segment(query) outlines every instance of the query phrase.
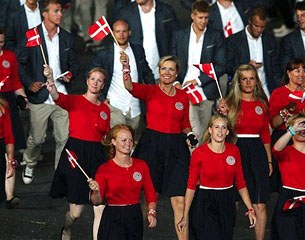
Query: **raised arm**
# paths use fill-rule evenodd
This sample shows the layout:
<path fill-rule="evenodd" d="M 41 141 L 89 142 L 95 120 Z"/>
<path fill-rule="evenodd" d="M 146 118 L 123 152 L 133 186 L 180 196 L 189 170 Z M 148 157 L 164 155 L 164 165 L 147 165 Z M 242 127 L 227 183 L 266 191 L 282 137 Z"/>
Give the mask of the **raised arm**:
<path fill-rule="evenodd" d="M 51 67 L 46 64 L 44 66 L 44 72 L 43 70 L 44 75 L 47 79 L 46 86 L 53 100 L 57 100 L 59 96 L 59 94 L 55 85 L 53 75 L 53 71 Z"/>

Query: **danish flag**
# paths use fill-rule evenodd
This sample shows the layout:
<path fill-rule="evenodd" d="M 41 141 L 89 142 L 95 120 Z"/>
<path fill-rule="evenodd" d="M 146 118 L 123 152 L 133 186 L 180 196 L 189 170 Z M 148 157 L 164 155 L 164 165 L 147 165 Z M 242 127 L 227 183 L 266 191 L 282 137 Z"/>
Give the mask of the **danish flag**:
<path fill-rule="evenodd" d="M 283 210 L 288 210 L 297 208 L 301 206 L 301 204 L 304 204 L 305 202 L 305 197 L 304 195 L 302 196 L 298 196 L 288 200 L 284 203 Z"/>
<path fill-rule="evenodd" d="M 88 31 L 88 35 L 93 39 L 96 41 L 99 41 L 106 37 L 110 32 L 111 34 L 111 29 L 105 17 L 103 15 L 102 17 L 89 27 Z"/>
<path fill-rule="evenodd" d="M 2 88 L 9 77 L 10 76 L 6 76 L 2 81 L 1 79 L 0 86 L 0 91 L 1 89 Z"/>
<path fill-rule="evenodd" d="M 196 85 L 195 87 L 192 83 L 189 84 L 183 87 L 183 90 L 186 92 L 190 102 L 194 105 L 203 102 L 205 99 L 206 101 L 206 97 L 203 94 L 202 88 Z"/>
<path fill-rule="evenodd" d="M 69 149 L 65 149 L 65 150 L 67 154 L 68 159 L 70 163 L 70 165 L 72 169 L 76 168 L 76 166 L 77 166 L 75 162 L 77 161 L 77 159 L 76 154 L 72 151 L 67 150 Z"/>
<path fill-rule="evenodd" d="M 35 28 L 29 29 L 26 33 L 27 40 L 26 47 L 34 47 L 42 44 L 38 29 L 36 26 Z"/>
<path fill-rule="evenodd" d="M 304 102 L 305 98 L 305 92 L 297 90 L 297 91 L 294 92 L 289 94 L 288 97 L 288 98 L 293 99 L 300 100 L 302 104 Z"/>
<path fill-rule="evenodd" d="M 233 33 L 232 24 L 231 26 L 231 21 L 229 20 L 227 24 L 224 28 L 224 32 L 225 38 L 226 38 L 232 35 Z"/>
<path fill-rule="evenodd" d="M 199 69 L 205 74 L 216 81 L 217 81 L 217 77 L 213 66 L 213 63 L 206 63 L 202 64 L 192 64 Z"/>

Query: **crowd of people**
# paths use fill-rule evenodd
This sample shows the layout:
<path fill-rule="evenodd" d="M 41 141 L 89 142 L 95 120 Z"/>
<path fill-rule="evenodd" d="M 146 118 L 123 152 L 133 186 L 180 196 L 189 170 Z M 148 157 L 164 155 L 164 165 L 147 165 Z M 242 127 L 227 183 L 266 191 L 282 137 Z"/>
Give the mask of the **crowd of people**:
<path fill-rule="evenodd" d="M 110 1 L 94 1 L 26 0 L 7 3 L 7 9 L 13 12 L 0 28 L 0 200 L 6 200 L 6 208 L 16 208 L 21 198 L 14 195 L 16 161 L 13 152 L 23 150 L 22 179 L 25 185 L 33 183 L 35 167 L 41 157 L 49 118 L 52 122 L 55 141 L 54 176 L 49 194 L 53 198 L 67 198 L 68 207 L 60 234 L 61 239 L 71 239 L 73 223 L 82 216 L 86 204 L 92 204 L 94 215 L 92 233 L 93 239 L 123 240 L 143 239 L 143 218 L 140 195 L 143 189 L 146 202 L 144 209 L 149 228 L 157 225 L 157 199 L 159 194 L 169 197 L 173 212 L 176 235 L 178 240 L 199 239 L 233 239 L 237 205 L 242 201 L 256 240 L 266 239 L 267 205 L 272 191 L 280 192 L 271 223 L 271 239 L 305 239 L 305 219 L 304 210 L 305 180 L 301 177 L 305 167 L 305 39 L 305 1 L 292 2 L 297 23 L 294 27 L 284 21 L 291 33 L 279 40 L 267 30 L 268 14 L 275 1 L 201 0 L 180 1 L 182 6 L 190 10 L 191 25 L 181 29 L 173 7 L 159 0 L 114 1 L 109 19 L 112 27 L 112 40 L 91 58 L 86 70 L 86 92 L 77 95 L 71 90 L 80 68 L 74 36 L 70 33 L 72 20 L 78 22 L 85 45 L 93 42 L 86 33 L 90 23 L 107 14 L 105 7 Z M 26 32 L 37 26 L 40 44 L 26 48 L 28 40 Z M 25 136 L 19 110 L 28 110 L 30 118 L 29 131 Z M 197 103 L 189 102 L 189 85 L 202 97 Z M 196 68 L 199 63 L 211 66 L 210 73 Z M 90 16 L 91 3 L 95 8 L 95 17 Z M 73 16 L 80 11 L 88 13 Z"/>

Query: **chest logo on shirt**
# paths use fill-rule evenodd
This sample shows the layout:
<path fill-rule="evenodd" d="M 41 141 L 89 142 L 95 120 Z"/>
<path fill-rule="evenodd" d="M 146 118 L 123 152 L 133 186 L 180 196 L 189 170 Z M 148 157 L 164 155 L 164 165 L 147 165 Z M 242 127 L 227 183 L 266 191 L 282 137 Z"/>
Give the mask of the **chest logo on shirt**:
<path fill-rule="evenodd" d="M 142 176 L 140 172 L 134 172 L 133 177 L 133 179 L 137 182 L 141 181 L 142 180 Z"/>
<path fill-rule="evenodd" d="M 175 104 L 175 108 L 180 111 L 183 110 L 183 104 L 180 102 L 176 102 Z"/>
<path fill-rule="evenodd" d="M 9 68 L 10 67 L 10 63 L 6 60 L 3 60 L 2 65 L 4 68 Z"/>
<path fill-rule="evenodd" d="M 232 156 L 228 156 L 226 159 L 227 164 L 230 165 L 234 165 L 236 161 L 235 162 L 235 158 Z"/>
<path fill-rule="evenodd" d="M 100 116 L 103 120 L 107 120 L 108 116 L 107 115 L 103 110 L 101 113 L 100 111 Z"/>
<path fill-rule="evenodd" d="M 256 106 L 255 109 L 256 114 L 261 115 L 263 114 L 263 110 L 260 106 Z"/>

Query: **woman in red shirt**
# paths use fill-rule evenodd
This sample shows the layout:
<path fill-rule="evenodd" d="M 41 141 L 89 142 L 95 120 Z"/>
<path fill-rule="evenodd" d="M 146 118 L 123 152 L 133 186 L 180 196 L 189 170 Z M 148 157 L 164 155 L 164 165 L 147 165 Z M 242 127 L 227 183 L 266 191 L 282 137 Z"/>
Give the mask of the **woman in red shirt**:
<path fill-rule="evenodd" d="M 57 168 L 55 172 L 49 195 L 54 198 L 66 197 L 69 204 L 69 210 L 65 216 L 65 224 L 62 230 L 62 236 L 66 239 L 70 239 L 71 235 L 71 225 L 80 217 L 85 205 L 90 203 L 88 196 L 90 190 L 87 183 L 87 179 L 78 168 L 72 169 L 69 162 L 65 149 L 74 152 L 77 157 L 78 164 L 82 167 L 89 177 L 94 177 L 97 169 L 100 165 L 106 161 L 106 156 L 103 149 L 102 142 L 110 128 L 110 112 L 109 107 L 98 99 L 101 90 L 104 86 L 106 78 L 106 72 L 100 68 L 94 68 L 87 74 L 87 90 L 85 94 L 81 95 L 66 95 L 57 92 L 53 79 L 51 67 L 45 66 L 44 73 L 48 80 L 47 87 L 55 103 L 64 109 L 68 111 L 69 119 L 69 138 L 63 151 Z M 93 240 L 96 240 L 98 227 L 102 213 L 103 205 L 94 208 Z"/>
<path fill-rule="evenodd" d="M 94 205 L 101 204 L 105 198 L 107 203 L 102 217 L 99 230 L 98 239 L 104 240 L 113 239 L 124 240 L 128 239 L 139 240 L 143 240 L 143 216 L 140 204 L 140 194 L 143 189 L 148 207 L 147 219 L 150 227 L 155 227 L 157 223 L 156 216 L 156 194 L 152 182 L 147 164 L 143 161 L 129 156 L 133 147 L 134 132 L 129 126 L 121 124 L 115 126 L 110 130 L 104 143 L 110 147 L 110 152 L 109 156 L 110 160 L 99 167 L 95 176 L 95 180 L 89 180 L 89 185 L 92 190 L 91 195 L 91 200 Z"/>
<path fill-rule="evenodd" d="M 177 226 L 180 231 L 185 231 L 189 222 L 194 232 L 195 239 L 233 239 L 233 230 L 235 223 L 236 216 L 235 197 L 233 185 L 237 188 L 242 199 L 248 209 L 248 215 L 250 223 L 250 227 L 254 227 L 256 223 L 256 219 L 255 215 L 243 175 L 239 150 L 234 144 L 236 141 L 236 136 L 229 120 L 225 115 L 213 115 L 208 126 L 209 126 L 204 135 L 204 144 L 194 150 L 191 159 L 189 171 L 189 175 L 185 197 L 185 204 L 183 217 Z M 196 189 L 199 181 L 200 185 L 197 191 L 195 200 L 193 201 Z M 189 215 L 191 204 L 192 206 L 191 216 Z"/>
<path fill-rule="evenodd" d="M 290 118 L 287 123 L 289 127 L 286 131 L 275 144 L 273 148 L 273 153 L 275 158 L 278 162 L 283 185 L 275 208 L 271 225 L 271 240 L 284 240 L 289 239 L 294 240 L 305 239 L 305 216 L 304 212 L 305 192 L 305 182 L 304 178 L 305 166 L 305 114 L 297 114 Z M 287 145 L 291 140 L 293 141 L 293 145 Z"/>
<path fill-rule="evenodd" d="M 16 162 L 14 159 L 14 138 L 13 134 L 11 121 L 10 114 L 7 101 L 0 97 L 0 202 L 6 199 L 5 185 L 5 181 L 15 175 L 15 170 Z M 7 161 L 5 155 L 5 154 L 7 154 Z"/>
<path fill-rule="evenodd" d="M 179 72 L 179 64 L 178 59 L 172 56 L 165 56 L 159 60 L 160 85 L 156 85 L 140 84 L 132 82 L 128 72 L 124 74 L 124 80 L 125 88 L 134 96 L 144 101 L 146 105 L 146 118 L 147 126 L 136 147 L 132 156 L 145 160 L 148 164 L 156 192 L 164 195 L 170 197 L 171 203 L 174 213 L 175 226 L 182 217 L 183 211 L 184 197 L 188 175 L 189 159 L 190 155 L 186 139 L 193 140 L 195 136 L 191 131 L 189 119 L 189 101 L 186 93 L 182 90 L 176 89 L 173 85 Z M 186 232 L 180 232 L 175 229 L 179 239 L 186 239 Z M 198 141 L 190 144 L 196 145 Z"/>
<path fill-rule="evenodd" d="M 251 64 L 243 64 L 238 67 L 234 76 L 231 88 L 226 100 L 221 100 L 219 106 L 222 112 L 225 112 L 224 105 L 227 110 L 228 116 L 234 124 L 234 129 L 237 134 L 238 139 L 237 144 L 241 154 L 242 166 L 244 175 L 252 202 L 257 216 L 257 223 L 255 229 L 256 239 L 264 239 L 267 219 L 266 203 L 270 197 L 269 177 L 272 172 L 272 159 L 270 143 L 271 141 L 269 126 L 269 113 L 267 97 L 264 92 L 256 70 Z"/>

